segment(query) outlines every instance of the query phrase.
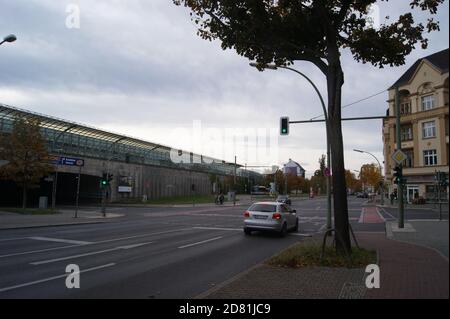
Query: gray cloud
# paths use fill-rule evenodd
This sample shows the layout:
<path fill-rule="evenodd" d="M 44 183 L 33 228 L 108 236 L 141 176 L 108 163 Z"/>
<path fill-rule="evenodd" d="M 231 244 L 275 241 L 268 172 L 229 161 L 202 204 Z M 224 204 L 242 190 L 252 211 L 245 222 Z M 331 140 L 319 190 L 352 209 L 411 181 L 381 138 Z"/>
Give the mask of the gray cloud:
<path fill-rule="evenodd" d="M 180 144 L 176 139 L 170 140 L 165 131 L 182 126 L 191 127 L 193 120 L 201 120 L 204 125 L 216 127 L 277 127 L 279 116 L 287 115 L 294 119 L 308 119 L 322 113 L 318 98 L 305 80 L 286 70 L 260 72 L 248 66 L 248 61 L 232 51 L 223 51 L 217 41 L 210 43 L 199 38 L 185 8 L 175 6 L 168 0 L 137 1 L 107 0 L 102 1 L 0 0 L 0 29 L 3 34 L 16 33 L 19 41 L 0 47 L 0 102 L 5 103 L 171 145 Z M 439 14 L 442 31 L 431 35 L 429 50 L 415 50 L 402 67 L 379 69 L 355 62 L 349 52 L 343 50 L 343 63 L 346 75 L 342 101 L 346 104 L 388 88 L 417 58 L 448 47 L 448 1 Z M 302 163 L 310 173 L 317 168 L 317 158 L 325 151 L 324 125 L 320 124 L 295 125 L 289 138 L 280 138 L 280 162 L 292 158 Z M 347 167 L 358 170 L 360 165 L 372 160 L 353 153 L 352 148 L 364 148 L 382 158 L 381 120 L 366 122 L 343 122 Z M 387 107 L 387 93 L 343 110 L 343 117 L 384 115 Z M 81 9 L 81 28 L 77 30 L 65 28 L 66 8 L 67 3 L 78 3 Z M 325 78 L 312 64 L 296 62 L 295 67 L 309 75 L 326 97 Z M 393 19 L 401 12 L 409 9 L 406 2 L 380 3 L 382 17 L 389 15 Z M 424 15 L 416 14 L 417 19 L 424 19 Z"/>

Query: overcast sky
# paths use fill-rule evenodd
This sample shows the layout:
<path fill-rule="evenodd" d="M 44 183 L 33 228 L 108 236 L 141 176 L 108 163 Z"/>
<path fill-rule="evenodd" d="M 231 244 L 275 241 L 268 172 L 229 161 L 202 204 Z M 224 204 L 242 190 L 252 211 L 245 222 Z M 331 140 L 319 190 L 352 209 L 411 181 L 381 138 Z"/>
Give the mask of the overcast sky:
<path fill-rule="evenodd" d="M 301 163 L 309 177 L 318 166 L 318 158 L 326 151 L 324 124 L 305 124 L 292 126 L 290 137 L 277 137 L 279 117 L 285 115 L 294 120 L 308 119 L 322 113 L 318 98 L 306 81 L 294 73 L 284 70 L 260 72 L 248 65 L 248 60 L 237 55 L 233 50 L 223 51 L 219 42 L 207 42 L 198 37 L 194 23 L 190 21 L 188 9 L 173 5 L 172 0 L 70 0 L 0 0 L 0 37 L 13 32 L 19 41 L 3 44 L 0 48 L 0 102 L 33 111 L 168 145 L 177 148 L 199 151 L 199 145 L 192 142 L 193 127 L 199 125 L 203 128 L 199 152 L 233 161 L 235 152 L 231 146 L 220 139 L 211 137 L 229 136 L 229 129 L 272 130 L 272 140 L 278 140 L 278 150 L 270 149 L 271 155 L 246 156 L 256 148 L 250 136 L 248 150 L 237 149 L 237 163 L 253 165 L 279 165 L 291 158 Z M 343 50 L 343 64 L 346 80 L 343 92 L 344 105 L 387 89 L 417 58 L 448 48 L 448 0 L 440 9 L 441 32 L 430 34 L 430 44 L 427 50 L 416 49 L 407 59 L 407 64 L 401 67 L 380 69 L 355 62 L 349 52 Z M 346 168 L 358 171 L 362 164 L 374 161 L 367 155 L 353 152 L 354 147 L 374 153 L 382 161 L 381 119 L 361 122 L 343 122 Z M 343 117 L 384 115 L 387 107 L 387 92 L 376 97 L 343 109 Z M 380 2 L 380 16 L 395 19 L 399 14 L 409 10 L 408 1 Z M 296 63 L 295 67 L 309 75 L 326 97 L 325 77 L 313 66 L 307 63 Z M 80 28 L 66 28 L 68 4 L 77 4 L 80 9 Z M 415 16 L 419 21 L 427 17 L 415 11 Z"/>

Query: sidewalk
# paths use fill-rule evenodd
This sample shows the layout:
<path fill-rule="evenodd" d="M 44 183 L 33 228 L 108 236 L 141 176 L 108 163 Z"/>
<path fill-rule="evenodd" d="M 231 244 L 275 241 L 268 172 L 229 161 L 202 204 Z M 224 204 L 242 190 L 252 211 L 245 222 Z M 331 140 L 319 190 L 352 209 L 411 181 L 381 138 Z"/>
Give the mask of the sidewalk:
<path fill-rule="evenodd" d="M 439 221 L 439 220 L 432 221 L 432 220 L 417 220 L 413 221 L 406 221 L 404 229 L 399 229 L 396 221 L 386 222 L 386 229 L 387 237 L 398 241 L 411 243 L 433 249 L 444 256 L 448 259 L 449 255 L 449 224 L 448 220 Z"/>
<path fill-rule="evenodd" d="M 65 209 L 59 209 L 60 214 L 46 215 L 23 215 L 15 213 L 4 212 L 0 211 L 0 230 L 11 229 L 36 227 L 57 226 L 67 225 L 86 224 L 98 223 L 111 221 L 125 215 L 112 213 L 107 213 L 104 218 L 99 210 L 78 210 L 78 218 L 74 218 L 75 210 Z"/>
<path fill-rule="evenodd" d="M 375 233 L 356 233 L 360 245 L 365 248 L 374 249 L 378 252 L 378 263 L 381 275 L 380 280 L 381 288 L 368 290 L 365 286 L 365 274 L 364 269 L 310 267 L 298 269 L 278 268 L 261 264 L 202 294 L 197 298 L 212 298 L 216 299 L 239 298 L 258 298 L 267 299 L 271 298 L 292 299 L 314 298 L 323 299 L 358 299 L 365 298 L 369 299 L 428 298 L 449 298 L 449 269 L 448 260 L 435 250 L 386 238 L 385 234 Z"/>

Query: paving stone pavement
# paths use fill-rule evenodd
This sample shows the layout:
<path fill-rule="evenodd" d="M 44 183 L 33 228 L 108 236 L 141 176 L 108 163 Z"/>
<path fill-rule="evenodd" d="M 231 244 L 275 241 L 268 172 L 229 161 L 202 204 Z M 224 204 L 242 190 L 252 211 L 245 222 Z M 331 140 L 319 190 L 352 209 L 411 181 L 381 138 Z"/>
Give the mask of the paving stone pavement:
<path fill-rule="evenodd" d="M 362 296 L 360 289 L 354 292 L 344 288 L 346 286 L 361 287 L 365 273 L 363 269 L 352 269 L 338 268 L 316 267 L 297 269 L 279 268 L 266 265 L 260 265 L 242 277 L 214 291 L 212 291 L 204 298 L 213 299 L 242 298 L 245 299 L 269 299 L 273 298 L 288 299 L 327 299 L 348 298 L 361 298 Z"/>
<path fill-rule="evenodd" d="M 202 294 L 197 298 L 225 299 L 229 298 L 268 299 L 274 298 L 281 299 L 354 299 L 360 298 L 375 299 L 400 299 L 412 298 L 427 299 L 432 298 L 449 299 L 449 269 L 448 260 L 436 251 L 429 248 L 386 238 L 385 234 L 375 233 L 357 233 L 358 241 L 361 246 L 368 249 L 375 249 L 378 254 L 378 264 L 380 268 L 380 288 L 366 289 L 365 284 L 365 269 L 330 268 L 324 267 L 310 267 L 295 269 L 275 267 L 261 264 Z"/>

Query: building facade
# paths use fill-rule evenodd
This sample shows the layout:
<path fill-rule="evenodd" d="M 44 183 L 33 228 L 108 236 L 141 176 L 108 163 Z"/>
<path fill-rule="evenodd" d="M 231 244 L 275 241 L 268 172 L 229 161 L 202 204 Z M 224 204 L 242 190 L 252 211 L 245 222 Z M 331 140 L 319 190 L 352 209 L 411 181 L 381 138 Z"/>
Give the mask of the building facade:
<path fill-rule="evenodd" d="M 53 180 L 56 180 L 55 198 L 57 203 L 68 204 L 75 203 L 78 179 L 80 175 L 79 196 L 81 202 L 99 202 L 103 196 L 100 180 L 105 173 L 112 176 L 108 189 L 107 199 L 112 202 L 130 199 L 157 199 L 167 197 L 209 195 L 214 191 L 213 185 L 235 175 L 246 179 L 254 184 L 261 175 L 256 172 L 242 169 L 241 165 L 170 147 L 152 142 L 98 129 L 90 126 L 36 113 L 6 105 L 0 103 L 0 135 L 8 136 L 12 132 L 15 119 L 20 118 L 39 121 L 41 130 L 41 134 L 51 157 L 54 171 L 49 177 L 43 178 L 38 188 L 29 191 L 29 203 L 35 205 L 41 195 L 53 199 Z M 11 181 L 0 180 L 0 205 L 15 205 L 20 202 L 21 189 Z M 84 165 L 67 165 L 76 161 Z M 68 162 L 62 159 L 75 160 Z"/>
<path fill-rule="evenodd" d="M 294 174 L 297 176 L 305 177 L 305 171 L 303 167 L 298 163 L 294 161 L 291 159 L 289 159 L 288 163 L 284 164 L 283 167 L 283 172 L 285 175 L 290 174 Z"/>
<path fill-rule="evenodd" d="M 392 155 L 396 150 L 395 88 L 399 87 L 400 105 L 400 114 L 401 150 L 407 155 L 407 159 L 403 162 L 403 174 L 406 179 L 406 200 L 411 203 L 414 198 L 422 197 L 429 201 L 435 200 L 437 195 L 435 176 L 437 171 L 449 173 L 449 130 L 448 77 L 449 53 L 447 49 L 418 60 L 396 82 L 389 90 L 389 108 L 387 113 L 390 117 L 383 121 L 383 136 L 386 183 L 389 187 L 389 193 L 397 189 L 392 178 L 395 165 Z M 448 188 L 445 193 L 443 197 L 448 199 Z"/>

